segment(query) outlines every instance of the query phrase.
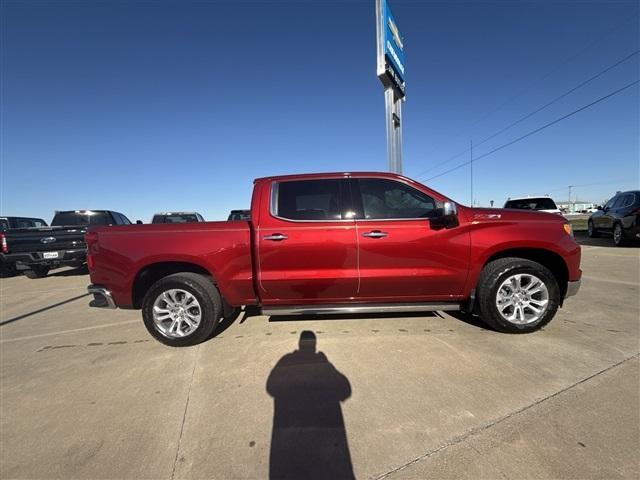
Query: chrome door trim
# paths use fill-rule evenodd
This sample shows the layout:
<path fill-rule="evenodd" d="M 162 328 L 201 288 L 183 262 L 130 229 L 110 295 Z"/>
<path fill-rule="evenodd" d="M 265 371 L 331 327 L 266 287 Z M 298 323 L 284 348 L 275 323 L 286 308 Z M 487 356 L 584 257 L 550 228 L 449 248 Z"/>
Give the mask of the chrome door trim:
<path fill-rule="evenodd" d="M 369 304 L 345 304 L 311 305 L 275 306 L 270 306 L 262 307 L 262 314 L 267 315 L 300 315 L 333 314 L 370 313 L 399 313 L 418 312 L 441 311 L 455 311 L 460 310 L 460 303 L 432 302 L 426 302 L 424 303 L 392 304 L 387 303 Z"/>

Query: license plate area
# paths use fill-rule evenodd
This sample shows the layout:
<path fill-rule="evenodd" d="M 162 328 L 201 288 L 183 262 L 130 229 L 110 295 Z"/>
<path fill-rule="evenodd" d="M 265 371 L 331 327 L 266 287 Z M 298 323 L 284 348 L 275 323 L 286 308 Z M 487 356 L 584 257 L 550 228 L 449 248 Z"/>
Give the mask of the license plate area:
<path fill-rule="evenodd" d="M 43 252 L 43 259 L 55 259 L 59 258 L 59 252 L 55 251 L 57 252 Z"/>

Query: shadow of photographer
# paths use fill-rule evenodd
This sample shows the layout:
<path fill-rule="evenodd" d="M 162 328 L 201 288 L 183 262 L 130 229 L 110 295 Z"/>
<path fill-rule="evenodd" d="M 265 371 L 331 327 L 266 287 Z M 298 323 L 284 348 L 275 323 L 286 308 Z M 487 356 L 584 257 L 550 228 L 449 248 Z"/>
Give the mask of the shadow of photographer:
<path fill-rule="evenodd" d="M 354 479 L 353 470 L 341 407 L 341 403 L 351 396 L 351 387 L 348 379 L 331 364 L 324 353 L 316 351 L 316 337 L 312 331 L 302 331 L 299 341 L 299 349 L 282 357 L 273 368 L 267 381 L 266 390 L 274 399 L 274 412 L 269 469 L 270 479 Z"/>

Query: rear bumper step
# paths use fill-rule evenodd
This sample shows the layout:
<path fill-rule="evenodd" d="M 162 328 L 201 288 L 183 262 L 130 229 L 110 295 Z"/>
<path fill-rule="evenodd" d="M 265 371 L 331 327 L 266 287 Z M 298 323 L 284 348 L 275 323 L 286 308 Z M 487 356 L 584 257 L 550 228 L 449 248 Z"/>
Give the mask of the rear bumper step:
<path fill-rule="evenodd" d="M 397 304 L 344 304 L 322 305 L 304 305 L 282 306 L 262 307 L 262 313 L 265 315 L 304 315 L 327 314 L 380 313 L 398 313 L 417 312 L 440 311 L 455 311 L 460 310 L 460 303 L 429 303 Z"/>
<path fill-rule="evenodd" d="M 89 306 L 99 308 L 116 309 L 117 306 L 114 300 L 110 291 L 104 287 L 97 285 L 91 285 L 87 286 L 87 291 L 91 294 L 93 294 L 94 298 L 89 304 Z"/>

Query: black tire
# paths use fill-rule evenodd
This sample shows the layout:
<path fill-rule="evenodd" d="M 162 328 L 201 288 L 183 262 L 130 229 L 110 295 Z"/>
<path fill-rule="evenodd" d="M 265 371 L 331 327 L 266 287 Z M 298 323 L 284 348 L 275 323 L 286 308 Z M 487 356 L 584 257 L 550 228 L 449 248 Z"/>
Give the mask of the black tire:
<path fill-rule="evenodd" d="M 46 277 L 49 273 L 50 267 L 46 266 L 32 266 L 29 270 L 25 270 L 24 273 L 25 276 L 31 279 L 35 279 L 42 278 Z"/>
<path fill-rule="evenodd" d="M 597 238 L 599 235 L 593 224 L 593 221 L 589 219 L 588 221 L 588 225 L 587 232 L 589 238 Z"/>
<path fill-rule="evenodd" d="M 188 272 L 183 272 L 170 275 L 163 278 L 154 283 L 144 297 L 142 307 L 143 320 L 146 328 L 155 339 L 166 345 L 177 347 L 193 346 L 206 340 L 213 332 L 217 326 L 222 315 L 222 298 L 209 276 Z M 172 289 L 179 289 L 187 291 L 196 297 L 201 309 L 201 318 L 200 323 L 196 329 L 188 335 L 180 338 L 167 337 L 156 328 L 153 316 L 153 306 L 156 299 L 164 292 Z"/>
<path fill-rule="evenodd" d="M 613 229 L 613 236 L 614 244 L 619 247 L 627 245 L 627 240 L 624 229 L 620 223 L 615 223 Z"/>
<path fill-rule="evenodd" d="M 550 270 L 537 262 L 515 257 L 509 257 L 492 261 L 485 266 L 480 277 L 477 289 L 477 300 L 481 319 L 495 330 L 507 333 L 528 333 L 536 330 L 549 323 L 556 313 L 561 300 L 560 290 L 556 279 Z M 547 308 L 540 318 L 533 322 L 524 324 L 518 324 L 507 320 L 500 313 L 496 305 L 496 298 L 500 287 L 507 278 L 518 273 L 522 273 L 534 275 L 543 282 L 547 289 L 549 295 Z"/>
<path fill-rule="evenodd" d="M 3 262 L 1 263 L 0 264 L 0 278 L 6 278 L 16 276 L 18 272 L 15 263 Z"/>

